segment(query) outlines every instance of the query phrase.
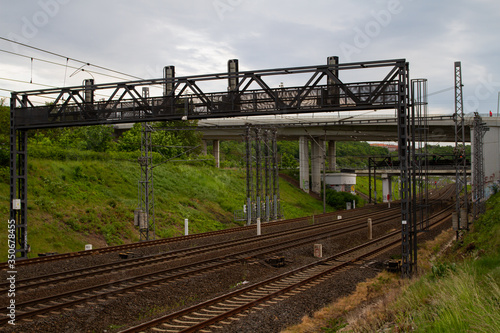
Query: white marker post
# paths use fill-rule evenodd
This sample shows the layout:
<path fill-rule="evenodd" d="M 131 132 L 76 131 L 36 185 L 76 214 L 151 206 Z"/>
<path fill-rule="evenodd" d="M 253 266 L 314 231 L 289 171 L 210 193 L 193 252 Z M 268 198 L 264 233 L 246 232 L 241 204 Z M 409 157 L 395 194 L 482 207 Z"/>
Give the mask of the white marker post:
<path fill-rule="evenodd" d="M 184 222 L 185 230 L 185 234 L 186 236 L 189 235 L 189 224 L 188 219 L 185 219 Z"/>
<path fill-rule="evenodd" d="M 261 222 L 260 218 L 257 218 L 257 236 L 260 236 L 261 234 Z"/>
<path fill-rule="evenodd" d="M 371 240 L 372 240 L 373 236 L 372 238 L 372 219 L 370 218 L 368 218 L 368 239 Z"/>

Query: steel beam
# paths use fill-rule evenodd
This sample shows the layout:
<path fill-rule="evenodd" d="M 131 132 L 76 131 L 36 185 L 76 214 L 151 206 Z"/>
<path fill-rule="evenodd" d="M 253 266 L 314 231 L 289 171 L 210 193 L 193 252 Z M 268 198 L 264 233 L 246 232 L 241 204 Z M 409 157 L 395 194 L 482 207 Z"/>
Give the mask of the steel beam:
<path fill-rule="evenodd" d="M 10 220 L 15 220 L 16 232 L 16 257 L 21 258 L 27 258 L 30 250 L 28 243 L 28 224 L 27 215 L 28 195 L 27 191 L 28 187 L 27 158 L 28 157 L 27 134 L 27 130 L 17 130 L 16 127 L 14 113 L 16 109 L 16 105 L 19 101 L 21 104 L 26 103 L 25 99 L 19 100 L 16 93 L 12 93 L 10 109 L 11 116 L 10 123 L 10 214 Z M 20 201 L 20 208 L 14 205 L 15 200 Z"/>

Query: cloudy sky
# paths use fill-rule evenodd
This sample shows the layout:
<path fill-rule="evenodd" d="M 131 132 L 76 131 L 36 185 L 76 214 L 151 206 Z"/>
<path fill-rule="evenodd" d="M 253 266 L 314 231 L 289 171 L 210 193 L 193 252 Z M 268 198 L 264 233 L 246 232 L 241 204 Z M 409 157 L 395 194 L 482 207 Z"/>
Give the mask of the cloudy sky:
<path fill-rule="evenodd" d="M 175 65 L 177 76 L 225 72 L 228 59 L 239 58 L 240 70 L 249 70 L 324 64 L 328 56 L 338 55 L 341 62 L 348 62 L 404 58 L 410 63 L 410 78 L 428 78 L 429 110 L 434 113 L 452 113 L 454 109 L 454 61 L 462 61 L 465 112 L 496 113 L 500 86 L 500 62 L 498 56 L 500 49 L 500 2 L 491 0 L 367 0 L 349 1 L 327 0 L 162 0 L 44 0 L 30 1 L 0 0 L 0 96 L 8 97 L 12 91 L 39 89 L 48 86 L 76 85 L 93 75 L 97 83 L 114 82 L 120 79 L 134 80 L 126 74 L 141 78 L 160 78 L 164 65 Z M 83 65 L 73 59 L 91 63 L 83 69 L 94 70 L 93 74 L 75 70 Z M 12 40 L 60 55 L 53 55 L 7 41 Z M 95 65 L 115 70 L 122 74 L 97 69 Z M 105 73 L 114 77 L 94 73 Z"/>

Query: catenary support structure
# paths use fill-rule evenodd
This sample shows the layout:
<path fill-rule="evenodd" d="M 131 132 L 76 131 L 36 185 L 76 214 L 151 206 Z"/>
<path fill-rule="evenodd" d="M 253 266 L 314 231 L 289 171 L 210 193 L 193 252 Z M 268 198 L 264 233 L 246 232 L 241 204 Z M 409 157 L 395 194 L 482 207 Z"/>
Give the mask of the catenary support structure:
<path fill-rule="evenodd" d="M 16 251 L 19 257 L 27 257 L 28 250 L 27 183 L 27 131 L 34 129 L 139 122 L 145 122 L 244 116 L 288 114 L 319 112 L 338 112 L 372 110 L 396 110 L 400 166 L 403 275 L 411 275 L 410 230 L 413 225 L 411 210 L 411 187 L 412 175 L 411 115 L 409 111 L 409 66 L 405 59 L 340 63 L 337 57 L 329 57 L 326 65 L 294 67 L 247 71 L 240 71 L 235 61 L 231 62 L 229 72 L 178 77 L 173 66 L 169 66 L 163 78 L 113 83 L 96 84 L 92 82 L 79 86 L 16 92 L 11 93 L 11 129 L 10 138 L 11 158 L 10 193 L 11 203 L 20 201 L 21 205 L 11 206 L 10 218 L 16 222 Z M 356 72 L 356 77 L 366 77 L 365 81 L 347 81 L 340 78 L 341 72 Z M 277 79 L 283 82 L 297 82 L 294 77 L 305 83 L 293 86 L 272 88 L 273 84 Z M 143 87 L 149 87 L 151 94 L 145 97 L 138 91 Z M 45 103 L 46 98 L 53 98 L 53 103 Z"/>

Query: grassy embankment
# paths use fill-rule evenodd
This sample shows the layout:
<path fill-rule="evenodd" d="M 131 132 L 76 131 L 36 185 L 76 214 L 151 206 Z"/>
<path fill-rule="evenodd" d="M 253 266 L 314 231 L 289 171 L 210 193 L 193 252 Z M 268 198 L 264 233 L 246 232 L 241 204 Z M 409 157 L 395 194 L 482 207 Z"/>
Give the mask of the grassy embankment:
<path fill-rule="evenodd" d="M 94 248 L 138 241 L 139 235 L 133 224 L 133 213 L 138 203 L 138 185 L 139 170 L 137 162 L 132 162 L 133 158 L 124 159 L 121 155 L 115 160 L 107 153 L 66 152 L 62 160 L 30 157 L 28 166 L 29 180 L 28 206 L 29 242 L 33 250 L 29 257 L 35 257 L 38 253 L 80 251 L 88 243 L 93 244 Z M 204 164 L 168 163 L 154 168 L 154 181 L 157 236 L 162 238 L 182 235 L 184 231 L 184 219 L 189 218 L 191 234 L 239 226 L 233 222 L 233 210 L 242 209 L 245 193 L 245 170 L 220 169 Z M 321 213 L 323 209 L 322 204 L 284 181 L 280 181 L 282 209 L 286 218 L 291 218 Z M 0 232 L 0 261 L 5 261 L 7 256 L 7 222 L 9 214 L 9 190 L 7 170 L 3 170 L 0 185 L 0 214 L 2 218 L 0 228 L 6 232 Z"/>
<path fill-rule="evenodd" d="M 372 332 L 376 331 L 393 332 L 499 332 L 500 314 L 500 192 L 488 200 L 488 211 L 473 226 L 460 242 L 454 240 L 454 231 L 448 230 L 433 240 L 419 246 L 419 276 L 410 280 L 401 280 L 398 274 L 382 272 L 377 277 L 359 285 L 355 293 L 319 311 L 311 318 L 305 318 L 302 324 L 288 329 L 286 332 Z"/>

